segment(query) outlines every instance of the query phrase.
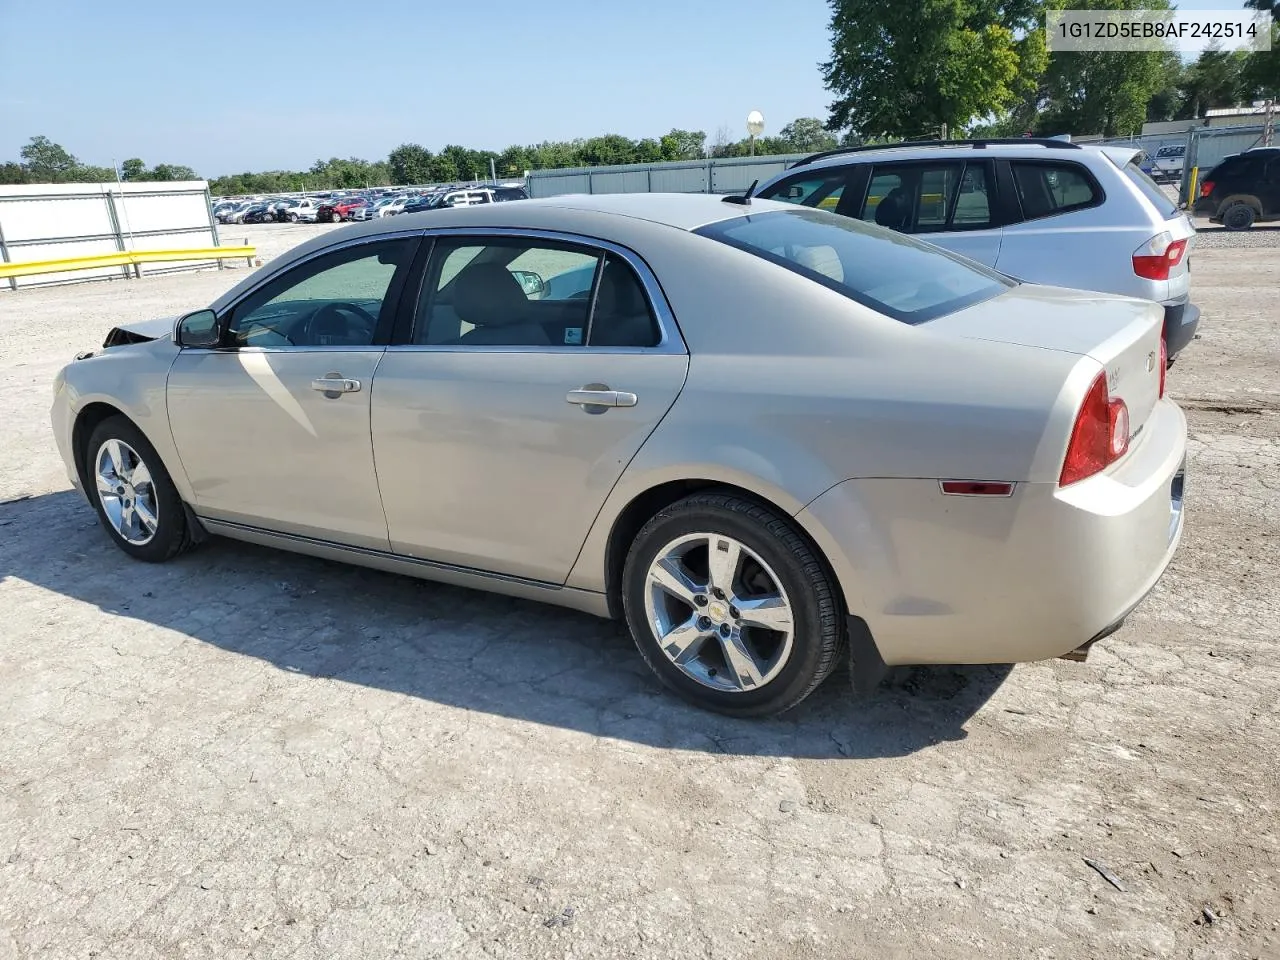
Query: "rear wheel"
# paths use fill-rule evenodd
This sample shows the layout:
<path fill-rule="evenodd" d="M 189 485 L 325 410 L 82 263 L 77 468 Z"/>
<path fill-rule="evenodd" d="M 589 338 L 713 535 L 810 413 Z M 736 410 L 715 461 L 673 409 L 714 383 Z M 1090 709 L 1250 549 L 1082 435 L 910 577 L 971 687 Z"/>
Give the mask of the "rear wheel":
<path fill-rule="evenodd" d="M 1256 218 L 1255 212 L 1250 205 L 1242 203 L 1237 203 L 1228 208 L 1223 215 L 1222 220 L 1226 229 L 1234 231 L 1246 230 L 1252 227 Z"/>
<path fill-rule="evenodd" d="M 157 453 L 139 429 L 124 416 L 113 416 L 100 423 L 90 435 L 85 452 L 86 471 L 93 502 L 102 523 L 118 546 L 132 557 L 149 562 L 163 562 L 190 548 L 192 542 L 182 501 Z"/>
<path fill-rule="evenodd" d="M 707 493 L 690 496 L 662 510 L 643 527 L 629 551 L 623 574 L 624 609 L 629 628 L 644 659 L 666 686 L 697 706 L 736 716 L 766 716 L 789 710 L 810 694 L 833 669 L 845 639 L 840 605 L 825 565 L 789 520 L 761 504 L 730 494 Z"/>

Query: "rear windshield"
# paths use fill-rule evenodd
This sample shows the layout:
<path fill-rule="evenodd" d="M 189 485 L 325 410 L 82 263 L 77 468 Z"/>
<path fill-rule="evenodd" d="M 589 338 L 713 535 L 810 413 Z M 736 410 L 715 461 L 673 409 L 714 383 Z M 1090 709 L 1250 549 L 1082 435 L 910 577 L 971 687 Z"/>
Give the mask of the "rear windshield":
<path fill-rule="evenodd" d="M 1153 205 L 1163 218 L 1168 219 L 1177 214 L 1178 210 L 1176 205 L 1156 182 L 1133 161 L 1124 166 L 1123 171 Z"/>
<path fill-rule="evenodd" d="M 926 322 L 996 296 L 1013 286 L 1015 282 L 982 266 L 902 234 L 858 220 L 812 209 L 797 208 L 730 219 L 699 228 L 694 233 L 715 239 L 786 268 L 895 319 L 910 324 Z"/>

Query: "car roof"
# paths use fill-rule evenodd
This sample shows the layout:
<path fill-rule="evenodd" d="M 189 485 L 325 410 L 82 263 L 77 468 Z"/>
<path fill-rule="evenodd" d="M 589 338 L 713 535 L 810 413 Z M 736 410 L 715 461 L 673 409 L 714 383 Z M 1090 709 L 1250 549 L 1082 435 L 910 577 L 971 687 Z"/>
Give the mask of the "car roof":
<path fill-rule="evenodd" d="M 691 231 L 708 224 L 769 212 L 796 211 L 796 205 L 754 198 L 749 204 L 726 202 L 720 195 L 698 194 L 641 194 L 569 195 L 507 203 L 443 207 L 399 215 L 392 220 L 371 219 L 308 240 L 270 262 L 271 273 L 283 271 L 302 259 L 332 247 L 367 237 L 402 237 L 432 228 L 485 230 L 503 228 L 564 233 L 626 244 L 625 236 L 643 233 L 653 239 L 655 226 Z M 241 291 L 256 282 L 255 273 L 219 297 L 212 306 L 217 311 L 240 295 Z"/>
<path fill-rule="evenodd" d="M 801 162 L 788 169 L 786 173 L 880 160 L 911 158 L 917 156 L 932 158 L 958 158 L 996 156 L 1007 158 L 1032 159 L 1078 159 L 1085 155 L 1110 154 L 1114 159 L 1123 153 L 1125 163 L 1141 150 L 1137 147 L 1124 146 L 1118 147 L 1062 142 L 1062 147 L 1051 147 L 1029 138 L 1026 143 L 1017 143 L 981 141 L 937 144 L 908 142 L 886 145 L 882 148 L 861 148 L 856 151 L 833 153 L 826 156 L 820 156 L 807 163 Z"/>

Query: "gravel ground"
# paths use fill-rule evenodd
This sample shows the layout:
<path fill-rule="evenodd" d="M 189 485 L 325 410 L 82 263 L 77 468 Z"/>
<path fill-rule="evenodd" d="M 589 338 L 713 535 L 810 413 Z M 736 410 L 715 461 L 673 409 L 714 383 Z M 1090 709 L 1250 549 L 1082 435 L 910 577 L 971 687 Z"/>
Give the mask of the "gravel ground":
<path fill-rule="evenodd" d="M 46 419 L 54 370 L 118 320 L 200 307 L 244 274 L 244 269 L 35 290 L 0 296 L 0 837 L 0 958 L 695 957 L 1280 958 L 1280 652 L 1280 297 L 1280 260 L 1270 249 L 1217 249 L 1205 242 L 1195 257 L 1195 297 L 1205 310 L 1203 333 L 1169 375 L 1191 421 L 1189 517 L 1182 548 L 1153 596 L 1083 664 L 1056 661 L 1013 668 L 903 669 L 872 700 L 854 701 L 840 675 L 784 720 L 741 723 L 690 710 L 660 691 L 617 626 L 563 611 L 220 541 L 161 568 L 132 563 L 110 544 L 85 503 L 68 489 Z M 329 225 L 225 229 L 252 238 L 267 256 Z M 1115 888 L 1085 858 L 1114 874 Z"/>

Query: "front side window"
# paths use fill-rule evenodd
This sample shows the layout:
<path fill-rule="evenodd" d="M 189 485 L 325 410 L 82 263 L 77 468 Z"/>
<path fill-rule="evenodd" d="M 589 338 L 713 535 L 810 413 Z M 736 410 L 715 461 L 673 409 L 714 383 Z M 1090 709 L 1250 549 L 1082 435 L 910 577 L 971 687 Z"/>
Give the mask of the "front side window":
<path fill-rule="evenodd" d="M 236 346 L 291 347 L 337 346 L 372 346 L 380 326 L 389 321 L 415 245 L 414 240 L 399 239 L 357 245 L 320 256 L 283 273 L 246 298 L 234 308 L 229 325 L 231 341 Z"/>
<path fill-rule="evenodd" d="M 1010 165 L 1018 198 L 1021 204 L 1024 219 L 1035 219 L 1064 213 L 1097 205 L 1103 199 L 1100 191 L 1083 168 L 1075 164 L 1034 161 L 1012 161 Z"/>
<path fill-rule="evenodd" d="M 579 347 L 650 347 L 658 344 L 661 335 L 643 287 L 626 260 L 614 254 L 572 244 L 512 238 L 465 239 L 437 241 L 424 281 L 413 342 L 424 345 L 572 348 Z"/>
<path fill-rule="evenodd" d="M 834 211 L 839 204 L 849 176 L 847 172 L 837 171 L 835 172 L 816 172 L 782 181 L 762 191 L 757 195 L 762 199 L 769 199 L 811 207 L 825 209 Z"/>
<path fill-rule="evenodd" d="M 699 228 L 695 233 L 727 244 L 799 274 L 890 317 L 911 324 L 925 322 L 999 295 L 1015 284 L 999 274 L 926 243 L 901 235 L 886 234 L 858 220 L 818 211 L 797 209 L 732 218 Z"/>

